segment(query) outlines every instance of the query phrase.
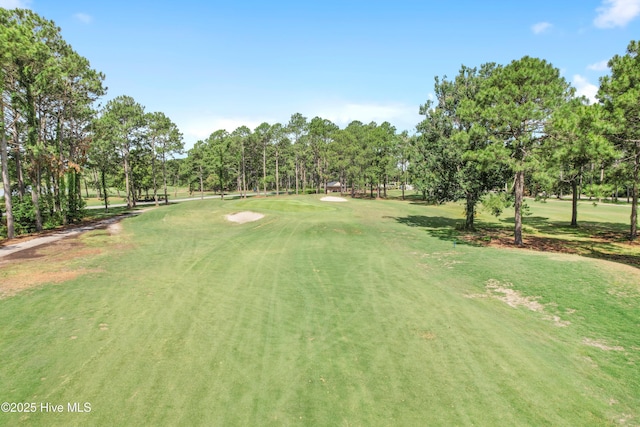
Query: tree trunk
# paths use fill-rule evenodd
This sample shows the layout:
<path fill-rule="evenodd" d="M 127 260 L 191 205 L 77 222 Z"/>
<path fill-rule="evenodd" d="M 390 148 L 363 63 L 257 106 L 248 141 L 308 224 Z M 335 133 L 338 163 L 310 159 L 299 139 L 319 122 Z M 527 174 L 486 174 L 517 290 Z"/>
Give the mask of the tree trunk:
<path fill-rule="evenodd" d="M 51 173 L 51 182 L 48 188 L 53 188 L 53 201 L 54 209 L 56 213 L 60 213 L 62 218 L 62 224 L 65 225 L 67 224 L 67 217 L 66 212 L 63 212 L 63 200 L 65 192 L 65 188 L 64 175 L 60 175 L 58 170 L 56 168 L 55 173 Z"/>
<path fill-rule="evenodd" d="M 167 182 L 166 171 L 166 160 L 164 152 L 163 151 L 162 158 L 162 164 L 163 184 L 164 196 L 165 204 L 168 204 Z"/>
<path fill-rule="evenodd" d="M 244 147 L 244 143 L 243 141 L 242 148 L 242 185 L 243 189 L 242 193 L 242 197 L 245 198 L 247 197 L 246 175 L 245 158 Z"/>
<path fill-rule="evenodd" d="M 266 144 L 264 144 L 263 149 L 263 188 L 265 198 L 267 196 L 266 181 Z"/>
<path fill-rule="evenodd" d="M 89 198 L 88 187 L 88 183 L 86 177 L 85 177 L 84 181 L 83 179 L 85 186 L 85 192 L 87 200 Z"/>
<path fill-rule="evenodd" d="M 157 191 L 156 167 L 155 164 L 156 157 L 155 154 L 155 141 L 152 142 L 151 151 L 152 174 L 153 186 L 153 195 L 156 207 L 159 206 Z"/>
<path fill-rule="evenodd" d="M 125 178 L 125 186 L 127 201 L 127 209 L 131 209 L 133 206 L 131 194 L 130 182 L 129 175 L 130 175 L 129 168 L 129 154 L 128 149 L 125 149 L 123 157 L 123 163 Z"/>
<path fill-rule="evenodd" d="M 571 181 L 572 191 L 572 214 L 571 225 L 572 227 L 576 227 L 578 226 L 577 221 L 577 217 L 578 195 L 578 183 L 577 178 L 576 178 Z"/>
<path fill-rule="evenodd" d="M 387 183 L 388 177 L 385 173 L 383 184 L 383 196 L 386 200 L 387 196 Z"/>
<path fill-rule="evenodd" d="M 466 202 L 465 211 L 466 217 L 465 226 L 465 230 L 475 231 L 474 223 L 476 200 L 475 194 L 468 192 L 466 195 Z"/>
<path fill-rule="evenodd" d="M 8 153 L 6 135 L 4 128 L 4 107 L 2 98 L 0 96 L 0 122 L 2 125 L 0 140 L 0 166 L 2 170 L 2 177 L 5 203 L 7 227 L 7 236 L 10 240 L 15 237 L 15 229 L 12 205 L 12 197 L 8 166 Z"/>
<path fill-rule="evenodd" d="M 582 167 L 580 170 L 580 178 L 578 190 L 578 200 L 581 200 L 581 195 L 583 188 L 583 182 Z"/>
<path fill-rule="evenodd" d="M 31 195 L 34 208 L 36 225 L 36 231 L 42 231 L 43 229 L 42 215 L 39 203 L 39 198 L 41 190 L 41 184 L 40 167 L 38 162 L 34 161 L 34 169 L 32 177 L 32 184 Z"/>
<path fill-rule="evenodd" d="M 201 201 L 204 197 L 203 178 L 203 172 L 202 165 L 200 165 L 199 168 L 199 175 L 200 187 Z"/>
<path fill-rule="evenodd" d="M 523 246 L 522 231 L 522 207 L 524 191 L 524 170 L 516 172 L 514 187 L 515 193 L 515 200 L 514 204 L 515 208 L 515 216 L 514 239 L 514 243 L 519 246 Z"/>
<path fill-rule="evenodd" d="M 99 184 L 98 176 L 98 172 L 94 167 L 92 170 L 92 177 L 94 182 L 94 186 L 97 192 L 97 194 L 98 198 L 102 198 L 102 188 L 100 182 Z"/>
<path fill-rule="evenodd" d="M 278 152 L 276 149 L 275 158 L 275 176 L 276 196 L 279 196 L 279 165 Z"/>
<path fill-rule="evenodd" d="M 18 121 L 19 115 L 16 113 L 14 120 L 12 131 L 13 140 L 14 148 L 14 156 L 16 167 L 17 189 L 20 200 L 24 199 L 25 193 L 24 176 L 21 159 L 20 152 L 20 136 L 18 130 Z"/>
<path fill-rule="evenodd" d="M 402 190 L 402 200 L 405 200 L 405 189 L 407 185 L 407 170 L 406 163 L 402 163 L 404 164 L 403 169 L 404 167 L 404 176 Z"/>
<path fill-rule="evenodd" d="M 637 238 L 637 222 L 638 216 L 637 212 L 638 206 L 638 184 L 640 172 L 640 144 L 636 143 L 636 150 L 634 162 L 632 193 L 631 217 L 630 218 L 630 240 L 632 241 Z"/>
<path fill-rule="evenodd" d="M 298 195 L 299 193 L 299 162 L 297 158 L 296 157 L 295 166 L 295 194 Z"/>
<path fill-rule="evenodd" d="M 102 189 L 104 196 L 105 213 L 106 212 L 108 212 L 108 195 L 106 181 L 106 171 L 102 168 L 100 172 L 101 177 L 101 181 Z"/>

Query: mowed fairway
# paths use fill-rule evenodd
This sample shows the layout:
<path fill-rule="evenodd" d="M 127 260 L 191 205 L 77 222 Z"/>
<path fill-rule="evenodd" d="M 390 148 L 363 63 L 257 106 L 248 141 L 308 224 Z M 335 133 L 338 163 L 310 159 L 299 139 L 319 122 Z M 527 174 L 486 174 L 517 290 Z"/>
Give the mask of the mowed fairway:
<path fill-rule="evenodd" d="M 87 247 L 104 247 L 102 254 L 89 256 L 81 263 L 87 273 L 67 282 L 27 290 L 0 301 L 0 402 L 37 402 L 37 413 L 0 413 L 1 425 L 210 425 L 233 426 L 283 425 L 364 426 L 471 425 L 489 426 L 542 425 L 640 425 L 640 275 L 636 268 L 576 256 L 455 244 L 434 229 L 448 223 L 441 209 L 396 201 L 349 200 L 346 204 L 322 202 L 316 196 L 236 200 L 208 200 L 159 208 L 122 222 L 122 232 L 116 236 L 97 230 L 80 237 Z M 225 215 L 244 211 L 262 213 L 262 220 L 241 224 L 227 222 Z M 68 413 L 67 402 L 90 402 L 90 413 Z M 40 412 L 42 402 L 64 405 L 64 413 Z"/>

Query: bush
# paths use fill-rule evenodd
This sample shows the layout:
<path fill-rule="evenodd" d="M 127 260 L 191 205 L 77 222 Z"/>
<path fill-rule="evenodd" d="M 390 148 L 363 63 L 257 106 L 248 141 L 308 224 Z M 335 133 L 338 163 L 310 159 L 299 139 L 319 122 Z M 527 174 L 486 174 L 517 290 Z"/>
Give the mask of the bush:
<path fill-rule="evenodd" d="M 21 199 L 17 197 L 12 198 L 13 204 L 13 211 L 15 231 L 16 234 L 27 234 L 36 231 L 35 209 L 32 201 L 30 197 L 25 197 Z"/>

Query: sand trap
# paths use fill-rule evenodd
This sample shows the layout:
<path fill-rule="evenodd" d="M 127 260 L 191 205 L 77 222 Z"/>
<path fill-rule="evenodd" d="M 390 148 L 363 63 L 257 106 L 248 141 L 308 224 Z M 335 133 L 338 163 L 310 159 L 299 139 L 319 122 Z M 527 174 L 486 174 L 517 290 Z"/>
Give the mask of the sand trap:
<path fill-rule="evenodd" d="M 320 199 L 321 201 L 330 202 L 347 202 L 347 199 L 340 197 L 331 196 L 327 196 Z"/>
<path fill-rule="evenodd" d="M 224 216 L 229 221 L 239 223 L 241 224 L 258 220 L 264 217 L 263 214 L 247 211 L 237 213 Z"/>

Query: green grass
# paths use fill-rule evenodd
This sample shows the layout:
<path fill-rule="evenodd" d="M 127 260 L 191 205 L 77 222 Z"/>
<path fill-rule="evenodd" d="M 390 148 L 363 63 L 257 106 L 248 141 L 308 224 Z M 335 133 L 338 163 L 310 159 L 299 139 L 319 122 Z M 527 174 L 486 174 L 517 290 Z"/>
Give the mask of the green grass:
<path fill-rule="evenodd" d="M 182 199 L 200 197 L 200 192 L 198 191 L 189 192 L 187 187 L 181 187 L 167 186 L 167 193 L 170 200 Z M 82 195 L 87 207 L 100 206 L 104 206 L 104 199 L 99 198 L 95 189 L 90 189 L 88 193 L 88 197 L 85 197 L 87 193 L 83 190 Z M 108 201 L 109 205 L 122 204 L 127 204 L 127 199 L 122 195 L 127 193 L 120 190 L 120 196 L 118 196 L 118 192 L 114 188 L 110 188 L 108 193 L 109 195 Z M 205 191 L 203 195 L 206 196 L 211 196 L 218 195 L 220 194 L 213 191 Z M 152 192 L 150 192 L 149 197 L 153 198 Z M 164 190 L 158 189 L 159 194 Z M 146 193 L 143 193 L 143 198 L 146 197 Z"/>
<path fill-rule="evenodd" d="M 322 203 L 314 196 L 219 201 L 207 200 L 163 207 L 124 221 L 124 233 L 113 237 L 100 230 L 83 235 L 86 246 L 105 248 L 103 254 L 87 258 L 81 264 L 93 272 L 62 284 L 39 287 L 0 301 L 0 402 L 91 402 L 92 412 L 83 414 L 0 414 L 1 425 L 381 425 L 637 425 L 640 421 L 640 290 L 638 269 L 583 257 L 480 246 L 460 242 L 454 247 L 461 210 L 459 205 L 435 207 L 396 201 L 351 200 L 347 203 Z M 495 284 L 543 304 L 542 312 L 506 305 L 488 285 Z M 532 204 L 533 215 L 554 223 L 565 221 L 554 204 Z M 261 212 L 266 217 L 253 223 L 231 224 L 223 215 L 246 210 Z M 509 214 L 499 220 L 480 215 L 480 222 L 493 227 L 509 227 Z M 614 206 L 601 220 L 624 227 L 624 215 L 617 216 Z M 584 210 L 584 221 L 602 211 Z"/>

